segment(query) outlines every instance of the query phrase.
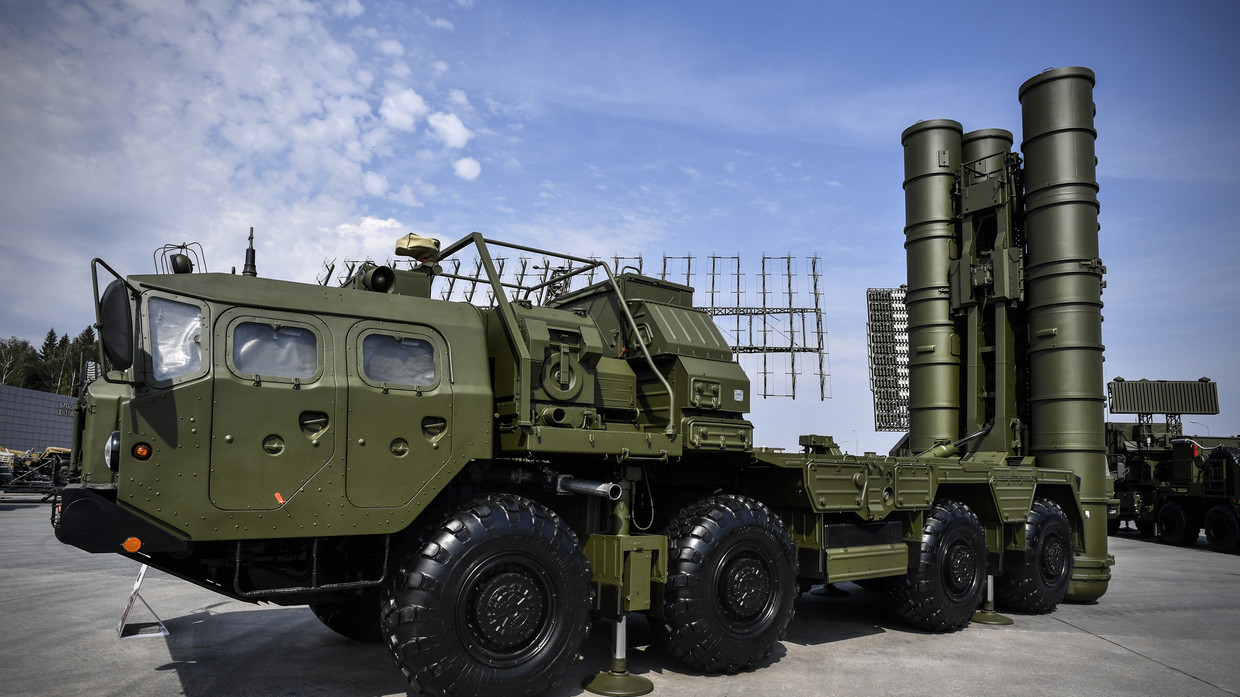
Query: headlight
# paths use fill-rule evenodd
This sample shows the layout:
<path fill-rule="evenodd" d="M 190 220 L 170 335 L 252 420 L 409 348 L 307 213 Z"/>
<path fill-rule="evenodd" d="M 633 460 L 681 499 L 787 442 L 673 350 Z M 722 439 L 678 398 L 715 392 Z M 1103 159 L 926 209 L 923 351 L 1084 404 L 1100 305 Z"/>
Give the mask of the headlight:
<path fill-rule="evenodd" d="M 119 431 L 113 431 L 105 445 L 104 459 L 108 468 L 115 473 L 118 472 L 120 449 L 120 435 Z"/>

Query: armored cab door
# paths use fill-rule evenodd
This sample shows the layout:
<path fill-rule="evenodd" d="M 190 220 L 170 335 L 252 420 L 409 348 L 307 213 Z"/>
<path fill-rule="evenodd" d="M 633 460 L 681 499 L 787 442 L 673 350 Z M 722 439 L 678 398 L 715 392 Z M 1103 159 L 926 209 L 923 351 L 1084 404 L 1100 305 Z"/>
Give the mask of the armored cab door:
<path fill-rule="evenodd" d="M 429 326 L 362 321 L 350 331 L 348 339 L 348 431 L 345 480 L 347 499 L 356 507 L 398 507 L 407 504 L 425 485 L 442 486 L 444 482 L 433 481 L 452 454 L 452 387 L 446 341 Z"/>
<path fill-rule="evenodd" d="M 249 309 L 239 308 L 226 312 L 216 324 L 215 345 L 226 348 L 214 354 L 215 402 L 212 411 L 210 497 L 216 507 L 228 510 L 275 510 L 294 497 L 316 476 L 331 464 L 334 451 L 335 405 L 335 378 L 331 360 L 332 337 L 326 325 L 312 316 L 264 311 L 261 317 Z"/>

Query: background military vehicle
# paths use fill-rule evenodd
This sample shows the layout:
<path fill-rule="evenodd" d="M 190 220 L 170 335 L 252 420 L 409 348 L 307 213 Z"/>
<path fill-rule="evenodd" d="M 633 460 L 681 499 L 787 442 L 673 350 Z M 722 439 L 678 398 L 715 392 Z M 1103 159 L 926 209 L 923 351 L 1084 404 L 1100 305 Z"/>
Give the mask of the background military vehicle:
<path fill-rule="evenodd" d="M 50 446 L 40 450 L 13 451 L 7 448 L 0 448 L 0 465 L 8 465 L 9 476 L 0 475 L 0 485 L 10 492 L 51 494 L 57 488 L 69 482 L 73 476 L 69 464 L 71 457 L 71 450 L 66 448 Z"/>
<path fill-rule="evenodd" d="M 917 123 L 904 132 L 912 395 L 906 457 L 845 454 L 828 435 L 803 435 L 800 454 L 755 446 L 749 380 L 689 287 L 634 274 L 613 275 L 607 264 L 469 235 L 446 247 L 409 235 L 395 251 L 416 261 L 404 269 L 364 263 L 342 288 L 259 279 L 251 245 L 242 274 L 195 273 L 188 255 L 173 254 L 168 273 L 122 277 L 101 259 L 93 262 L 102 357 L 109 368 L 81 396 L 73 451 L 83 483 L 65 488 L 54 524 L 59 539 L 90 552 L 117 552 L 238 600 L 308 605 L 327 626 L 348 637 L 384 640 L 415 690 L 431 694 L 518 695 L 541 693 L 561 676 L 596 616 L 614 623 L 616 658 L 588 687 L 603 694 L 641 694 L 624 669 L 625 618 L 645 613 L 664 652 L 699 671 L 738 671 L 764 659 L 786 632 L 798 591 L 820 583 L 858 581 L 886 586 L 898 615 L 917 628 L 946 632 L 969 624 L 993 577 L 1000 602 L 1019 611 L 1048 612 L 1064 600 L 1093 601 L 1108 589 L 1106 464 L 1093 114 L 1092 71 L 1069 67 L 1037 75 L 1021 87 L 1027 166 L 1011 151 L 1012 134 L 994 128 L 968 133 L 948 119 Z M 514 249 L 572 262 L 574 269 L 543 284 L 515 288 L 496 271 L 494 248 Z M 433 285 L 447 278 L 482 283 L 492 298 L 487 306 L 434 299 Z M 479 278 L 455 276 L 441 262 L 462 254 L 477 255 Z M 592 270 L 605 280 L 557 294 L 541 292 Z"/>
<path fill-rule="evenodd" d="M 1137 414 L 1136 423 L 1107 422 L 1106 435 L 1118 507 L 1108 524 L 1111 535 L 1117 533 L 1126 522 L 1133 522 L 1141 536 L 1157 535 L 1162 542 L 1184 546 L 1196 544 L 1204 527 L 1207 540 L 1213 550 L 1230 553 L 1240 551 L 1240 437 L 1184 436 L 1181 416 L 1219 413 L 1217 385 L 1206 377 L 1196 381 L 1126 381 L 1121 378 L 1108 384 L 1112 413 Z M 1156 414 L 1165 415 L 1165 424 L 1153 423 Z"/>

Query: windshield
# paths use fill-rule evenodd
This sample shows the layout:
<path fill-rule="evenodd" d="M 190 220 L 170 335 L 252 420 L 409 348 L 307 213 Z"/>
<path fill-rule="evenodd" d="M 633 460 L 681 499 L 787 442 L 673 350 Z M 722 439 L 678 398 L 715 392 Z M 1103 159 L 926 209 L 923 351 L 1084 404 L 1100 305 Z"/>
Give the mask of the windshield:
<path fill-rule="evenodd" d="M 202 368 L 202 349 L 199 340 L 203 320 L 202 311 L 198 306 L 156 297 L 149 300 L 153 368 L 155 380 L 170 380 L 183 375 L 199 372 Z"/>

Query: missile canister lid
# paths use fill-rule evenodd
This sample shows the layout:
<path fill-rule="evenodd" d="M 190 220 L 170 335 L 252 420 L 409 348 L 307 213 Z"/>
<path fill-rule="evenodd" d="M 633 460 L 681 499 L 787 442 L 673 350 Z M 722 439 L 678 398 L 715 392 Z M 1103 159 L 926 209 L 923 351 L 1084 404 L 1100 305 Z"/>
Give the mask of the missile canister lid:
<path fill-rule="evenodd" d="M 1075 66 L 1050 69 L 1046 70 L 1023 83 L 1019 90 L 1018 95 L 1019 100 L 1023 102 L 1026 92 L 1035 87 L 1049 81 L 1070 77 L 1086 78 L 1092 87 L 1095 83 L 1095 74 L 1090 68 Z"/>
<path fill-rule="evenodd" d="M 925 130 L 940 129 L 948 129 L 953 130 L 959 133 L 963 133 L 963 126 L 959 122 L 949 119 L 931 119 L 918 122 L 904 130 L 901 135 L 901 144 L 906 145 L 909 138 L 914 135 Z"/>
<path fill-rule="evenodd" d="M 1010 145 L 1013 141 L 1013 134 L 1005 129 L 989 128 L 972 131 L 964 134 L 962 140 L 963 143 L 971 143 L 975 141 L 986 139 L 996 139 L 1001 141 L 1005 141 Z"/>

